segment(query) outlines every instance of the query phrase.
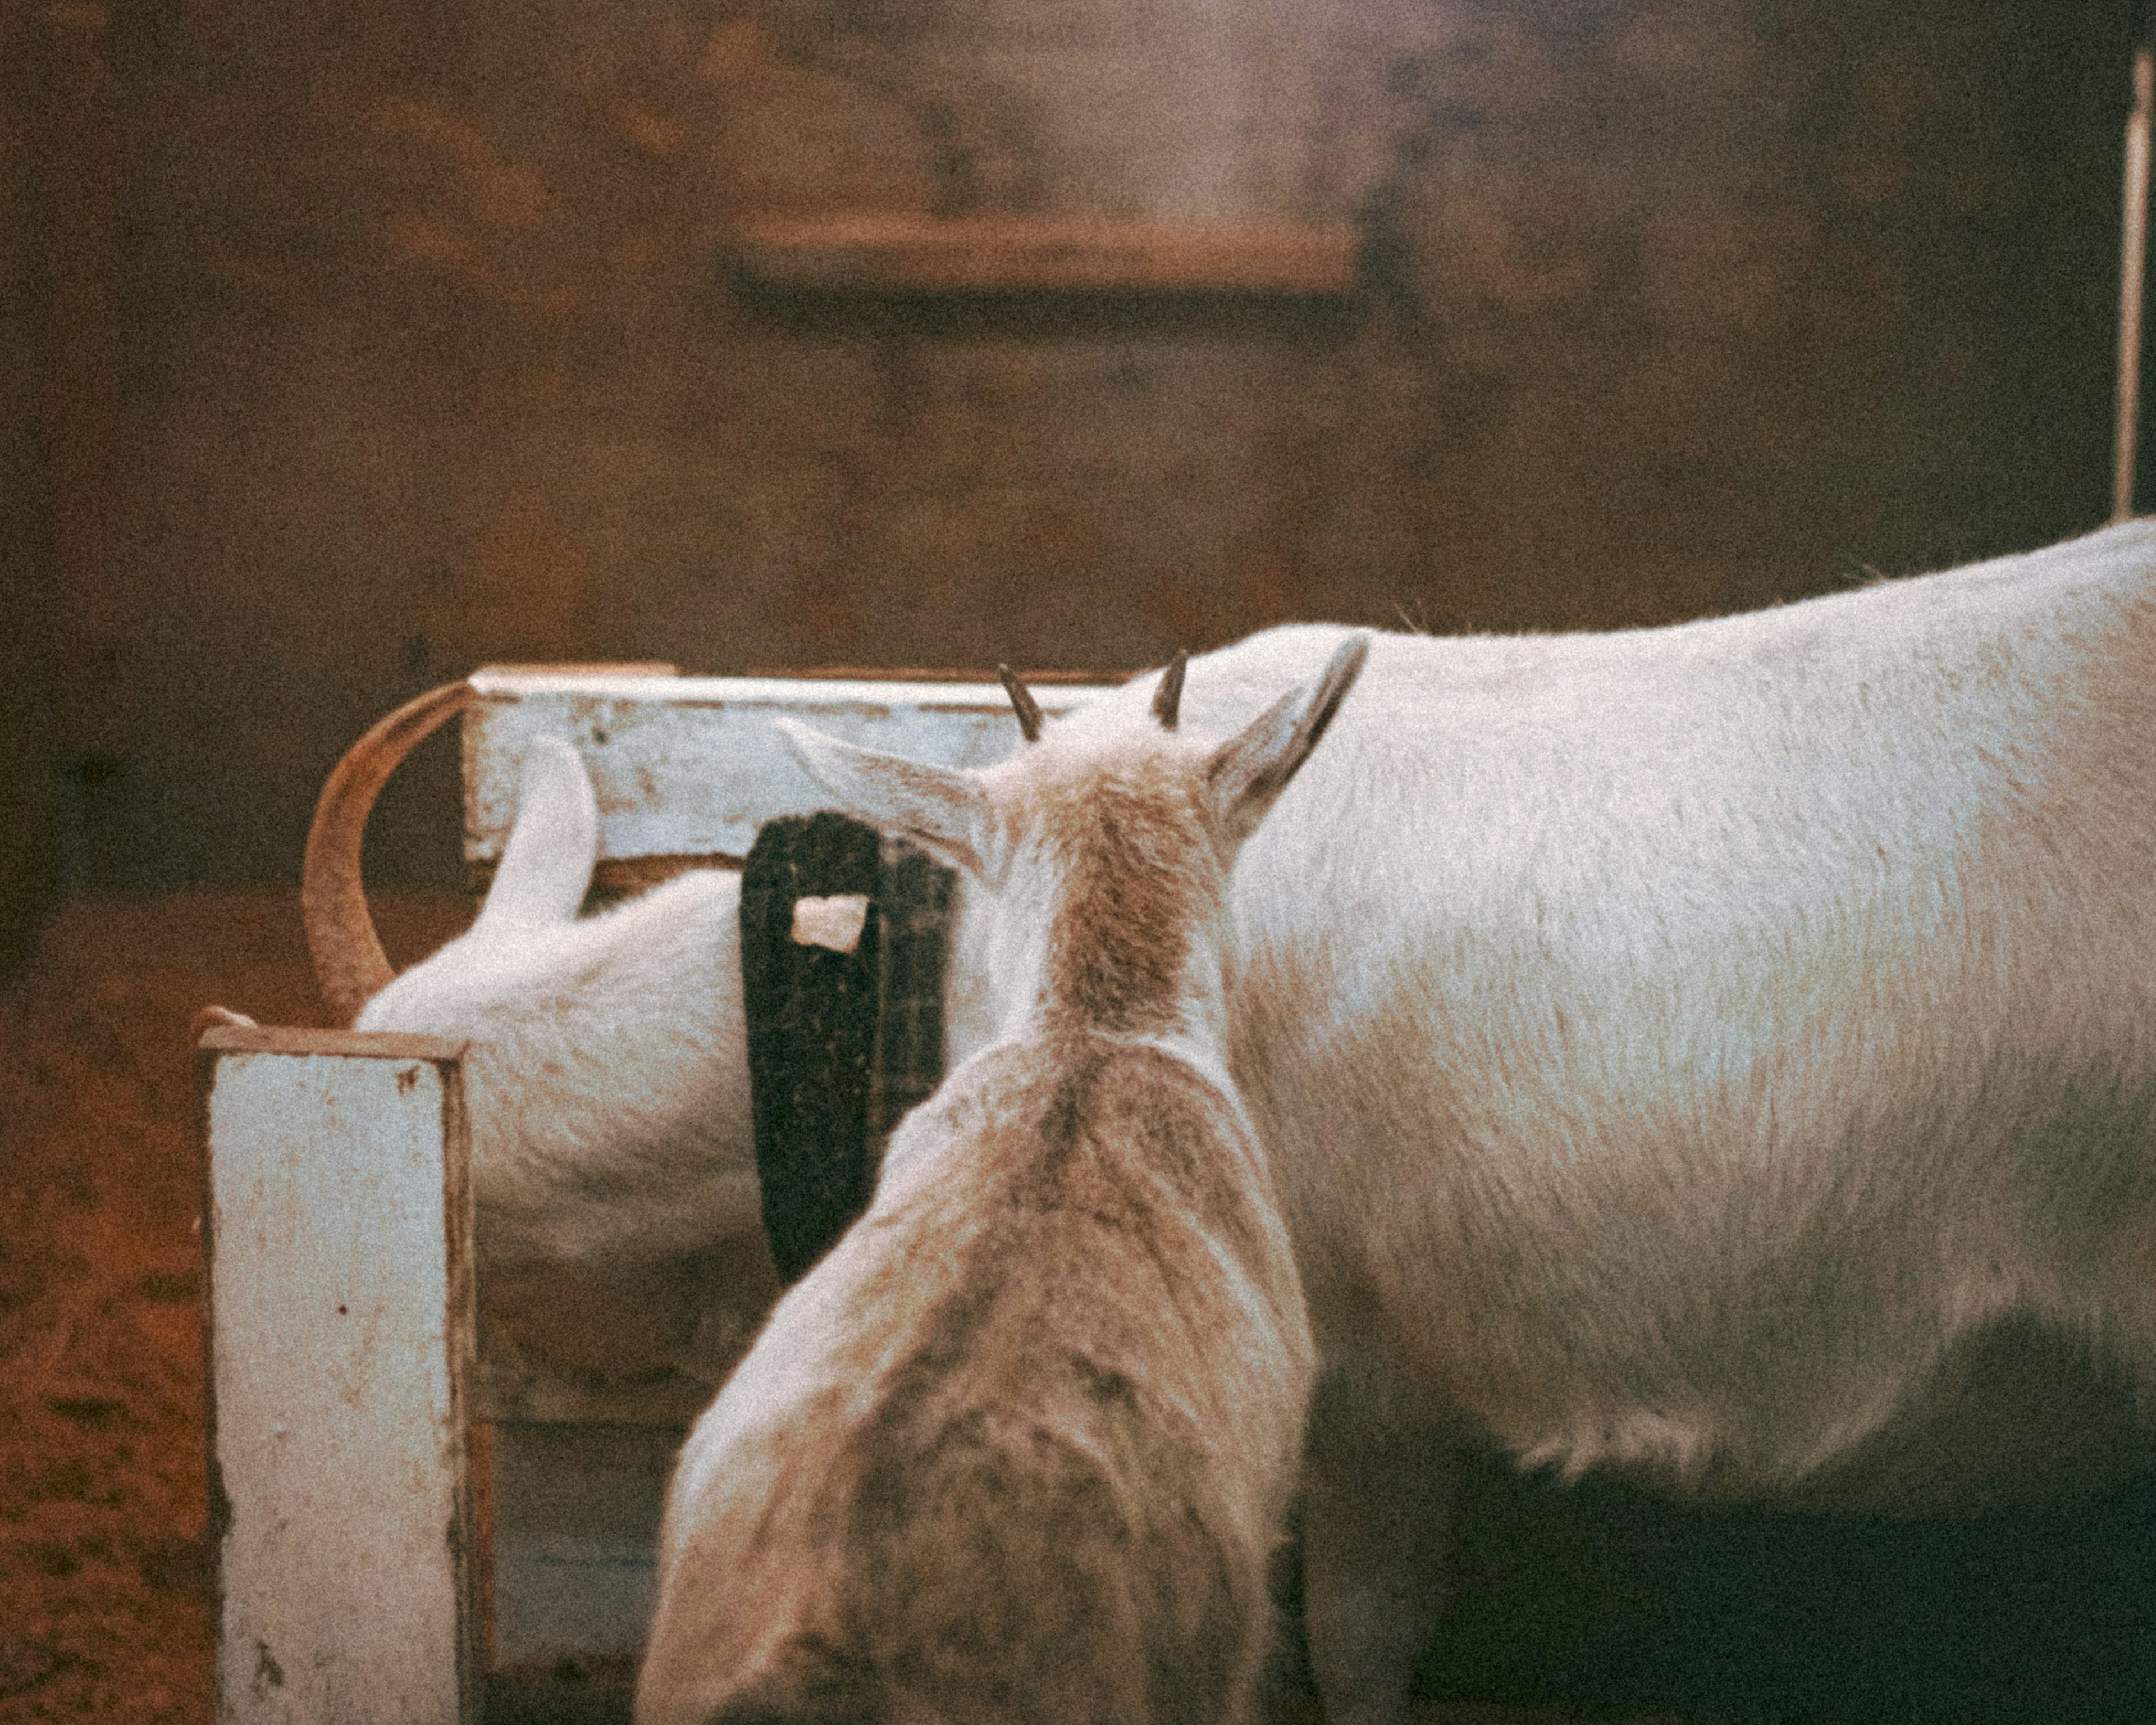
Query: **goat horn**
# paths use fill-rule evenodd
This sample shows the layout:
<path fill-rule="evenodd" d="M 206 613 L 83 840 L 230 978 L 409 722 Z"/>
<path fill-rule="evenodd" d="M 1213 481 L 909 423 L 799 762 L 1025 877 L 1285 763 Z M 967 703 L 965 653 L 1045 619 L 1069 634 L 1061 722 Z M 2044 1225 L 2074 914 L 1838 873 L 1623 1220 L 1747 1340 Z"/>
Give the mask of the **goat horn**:
<path fill-rule="evenodd" d="M 1188 649 L 1179 650 L 1175 659 L 1163 672 L 1152 704 L 1152 711 L 1164 730 L 1173 731 L 1177 727 L 1179 716 L 1179 706 L 1188 657 Z"/>
<path fill-rule="evenodd" d="M 437 688 L 400 706 L 366 732 L 330 773 L 319 799 L 305 846 L 301 891 L 303 920 L 321 994 L 339 1024 L 350 1024 L 367 999 L 395 976 L 371 920 L 362 879 L 362 843 L 367 817 L 384 783 L 413 747 L 475 699 L 469 684 L 461 681 Z"/>
<path fill-rule="evenodd" d="M 1042 715 L 1037 702 L 1029 690 L 1007 665 L 998 665 L 997 674 L 1011 701 L 1024 741 L 1030 743 L 1038 742 L 1042 733 Z"/>
<path fill-rule="evenodd" d="M 259 1029 L 258 1022 L 250 1017 L 219 1005 L 205 1005 L 196 1013 L 192 1022 L 192 1036 L 197 1041 L 210 1029 L 222 1028 Z"/>

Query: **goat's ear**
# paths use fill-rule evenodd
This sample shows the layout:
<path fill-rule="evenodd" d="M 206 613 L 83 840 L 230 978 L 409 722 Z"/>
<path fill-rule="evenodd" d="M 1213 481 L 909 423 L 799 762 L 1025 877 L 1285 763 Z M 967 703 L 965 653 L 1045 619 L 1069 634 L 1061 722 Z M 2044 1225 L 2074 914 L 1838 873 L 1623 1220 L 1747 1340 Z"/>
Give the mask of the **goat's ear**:
<path fill-rule="evenodd" d="M 1235 847 L 1248 838 L 1317 746 L 1364 665 L 1369 637 L 1358 634 L 1336 651 L 1317 681 L 1282 698 L 1238 736 L 1216 752 L 1206 769 L 1219 829 L 1226 843 Z"/>
<path fill-rule="evenodd" d="M 598 814 L 593 787 L 581 757 L 573 747 L 559 738 L 536 740 L 527 750 L 522 765 L 516 815 L 478 920 L 484 926 L 523 927 L 573 921 L 589 886 L 598 850 Z"/>
<path fill-rule="evenodd" d="M 834 799 L 834 807 L 875 826 L 912 839 L 947 862 L 978 875 L 982 871 L 987 814 L 985 798 L 967 774 L 840 742 L 790 718 L 774 720 L 805 772 Z"/>

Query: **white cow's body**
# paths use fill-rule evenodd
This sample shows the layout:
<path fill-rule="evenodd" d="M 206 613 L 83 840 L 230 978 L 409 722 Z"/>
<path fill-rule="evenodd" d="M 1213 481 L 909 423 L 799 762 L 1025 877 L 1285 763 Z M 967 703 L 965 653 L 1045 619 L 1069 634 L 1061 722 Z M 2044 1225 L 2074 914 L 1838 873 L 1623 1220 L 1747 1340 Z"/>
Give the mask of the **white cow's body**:
<path fill-rule="evenodd" d="M 2028 555 L 1732 619 L 1620 634 L 1379 640 L 1332 738 L 1244 854 L 1232 890 L 1242 968 L 1230 981 L 1232 1070 L 1277 1168 L 1322 1359 L 1306 1503 L 1312 1645 L 1335 1721 L 1390 1717 L 1435 1611 L 1451 1462 L 1466 1446 L 1495 1445 L 1537 1466 L 1639 1469 L 1685 1493 L 1927 1503 L 2032 1455 L 1965 1409 L 2083 1410 L 2053 1394 L 2052 1370 L 2087 1387 L 2087 1355 L 2133 1397 L 2156 1370 L 2156 523 L 2141 522 Z M 1194 733 L 1224 737 L 1322 663 L 1346 632 L 1305 626 L 1272 631 L 1192 663 L 1183 711 Z M 950 1025 L 955 1060 L 997 1019 L 996 963 L 964 919 L 954 943 Z M 1149 678 L 1070 721 L 1122 723 Z M 1964 1439 L 1958 1459 L 1931 1446 L 1940 1430 Z"/>

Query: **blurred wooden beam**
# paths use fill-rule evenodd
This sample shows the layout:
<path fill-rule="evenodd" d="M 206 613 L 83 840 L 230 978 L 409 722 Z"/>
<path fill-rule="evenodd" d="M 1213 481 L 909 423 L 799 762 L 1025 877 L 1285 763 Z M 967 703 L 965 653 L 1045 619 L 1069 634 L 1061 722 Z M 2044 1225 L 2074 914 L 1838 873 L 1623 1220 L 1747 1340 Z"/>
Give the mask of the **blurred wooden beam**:
<path fill-rule="evenodd" d="M 742 275 L 755 285 L 809 291 L 916 295 L 1006 293 L 1098 293 L 1323 297 L 1344 295 L 1353 285 L 1357 234 L 1347 225 L 1235 224 L 1210 225 L 989 217 L 949 219 L 890 214 L 855 214 L 804 219 L 754 218 L 742 234 L 737 256 Z"/>

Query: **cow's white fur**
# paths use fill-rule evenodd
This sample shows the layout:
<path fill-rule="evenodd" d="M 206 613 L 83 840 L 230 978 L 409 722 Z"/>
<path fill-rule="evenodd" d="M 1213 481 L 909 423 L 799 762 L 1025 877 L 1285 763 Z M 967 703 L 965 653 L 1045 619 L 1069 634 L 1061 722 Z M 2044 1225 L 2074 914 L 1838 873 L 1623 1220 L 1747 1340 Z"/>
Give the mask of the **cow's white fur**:
<path fill-rule="evenodd" d="M 785 1299 L 686 1444 L 669 1497 L 653 1632 L 638 1687 L 640 1725 L 843 1718 L 957 1725 L 999 1721 L 1240 1722 L 1267 1643 L 1268 1571 L 1296 1466 L 1312 1370 L 1311 1336 L 1270 1169 L 1225 1072 L 1227 884 L 1235 854 L 1322 735 L 1362 661 L 1352 642 L 1312 685 L 1214 750 L 1140 716 L 1120 730 L 1047 736 L 988 773 L 956 773 L 872 754 L 781 721 L 804 766 L 848 810 L 907 831 L 967 868 L 977 917 L 993 921 L 1013 962 L 995 1032 L 896 1132 L 868 1213 Z"/>
<path fill-rule="evenodd" d="M 739 875 L 719 870 L 695 870 L 599 916 L 577 918 L 597 858 L 597 813 L 589 778 L 575 749 L 549 738 L 533 743 L 523 767 L 517 819 L 480 914 L 469 931 L 400 976 L 367 1002 L 355 1029 L 439 1034 L 470 1040 L 465 1069 L 480 1248 L 495 1259 L 615 1260 L 687 1253 L 759 1226 L 739 955 Z"/>
<path fill-rule="evenodd" d="M 1435 1611 L 1454 1459 L 1480 1442 L 1571 1473 L 1607 1464 L 1645 1470 L 1678 1491 L 1795 1500 L 1937 1502 L 2020 1452 L 1978 1417 L 2004 1392 L 1972 1364 L 1997 1327 L 2015 1404 L 2040 1414 L 2079 1349 L 2133 1386 L 2151 1381 L 2156 952 L 2156 523 L 2133 522 L 2034 553 L 1731 619 L 1612 635 L 1380 640 L 1337 734 L 1247 850 L 1233 888 L 1243 967 L 1230 985 L 1233 1070 L 1278 1168 L 1323 1362 L 1306 1486 L 1312 1647 L 1335 1721 L 1392 1718 Z M 1224 735 L 1323 661 L 1342 630 L 1276 629 L 1193 663 L 1184 722 Z M 997 1016 L 998 955 L 969 908 L 952 963 L 953 1054 L 979 1046 Z M 1116 725 L 1150 694 L 1144 681 L 1070 722 Z M 535 1214 L 565 1200 L 533 1188 Z"/>

